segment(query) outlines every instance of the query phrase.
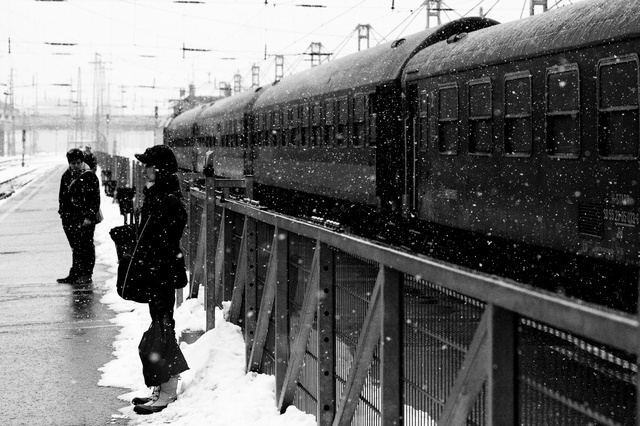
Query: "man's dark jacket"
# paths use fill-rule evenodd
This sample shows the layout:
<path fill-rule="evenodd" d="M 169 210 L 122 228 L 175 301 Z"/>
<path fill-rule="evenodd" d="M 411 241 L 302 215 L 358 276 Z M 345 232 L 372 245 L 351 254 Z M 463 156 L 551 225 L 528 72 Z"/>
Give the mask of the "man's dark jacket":
<path fill-rule="evenodd" d="M 96 215 L 100 207 L 100 202 L 99 181 L 95 173 L 86 170 L 74 171 L 68 169 L 62 174 L 59 193 L 59 208 L 58 212 L 64 225 L 81 224 L 86 219 L 95 224 Z"/>

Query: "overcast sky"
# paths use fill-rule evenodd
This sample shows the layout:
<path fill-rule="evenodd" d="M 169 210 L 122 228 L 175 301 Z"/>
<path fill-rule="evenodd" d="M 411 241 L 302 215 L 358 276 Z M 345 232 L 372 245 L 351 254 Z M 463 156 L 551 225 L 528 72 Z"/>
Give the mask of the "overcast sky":
<path fill-rule="evenodd" d="M 159 106 L 161 115 L 168 109 L 170 99 L 179 97 L 179 89 L 194 83 L 197 94 L 217 95 L 220 82 L 232 84 L 236 73 L 242 77 L 242 88 L 252 85 L 252 65 L 259 66 L 259 81 L 262 86 L 275 79 L 275 55 L 284 55 L 284 75 L 310 67 L 310 43 L 322 43 L 322 52 L 337 58 L 358 50 L 357 25 L 371 25 L 370 40 L 371 45 L 423 30 L 428 22 L 424 0 L 173 0 L 68 0 L 64 1 L 0 0 L 0 47 L 0 83 L 7 93 L 12 69 L 15 105 L 25 111 L 37 106 L 40 113 L 53 106 L 66 109 L 80 98 L 87 114 L 93 109 L 93 93 L 99 85 L 94 83 L 96 58 L 104 67 L 103 100 L 113 114 L 127 113 L 152 114 L 154 106 Z M 446 0 L 440 17 L 445 22 L 464 16 L 478 16 L 481 7 L 488 17 L 504 22 L 528 16 L 530 0 Z M 549 7 L 556 8 L 582 0 L 548 0 Z"/>

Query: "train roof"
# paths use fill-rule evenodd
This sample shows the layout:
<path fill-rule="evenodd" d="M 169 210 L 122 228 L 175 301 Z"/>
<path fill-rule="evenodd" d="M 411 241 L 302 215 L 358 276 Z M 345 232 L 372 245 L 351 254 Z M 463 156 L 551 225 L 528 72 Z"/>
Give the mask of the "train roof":
<path fill-rule="evenodd" d="M 497 24 L 494 20 L 476 17 L 460 19 L 438 27 L 407 36 L 398 40 L 373 47 L 286 77 L 271 86 L 267 87 L 255 104 L 256 109 L 266 108 L 271 105 L 299 99 L 309 99 L 327 93 L 331 93 L 351 89 L 356 89 L 382 82 L 392 81 L 400 78 L 402 70 L 410 57 L 424 47 L 463 31 L 469 32 Z"/>
<path fill-rule="evenodd" d="M 255 100 L 260 94 L 262 89 L 258 88 L 229 97 L 221 99 L 205 108 L 200 115 L 195 118 L 200 131 L 212 131 L 207 128 L 217 122 L 229 119 L 240 118 L 244 112 L 249 111 Z"/>
<path fill-rule="evenodd" d="M 192 136 L 192 127 L 198 117 L 207 106 L 207 104 L 201 105 L 188 110 L 175 117 L 167 124 L 166 129 L 172 138 L 179 139 L 185 139 Z"/>
<path fill-rule="evenodd" d="M 420 52 L 410 59 L 404 71 L 410 80 L 457 71 L 516 60 L 523 58 L 571 50 L 581 46 L 595 45 L 629 36 L 639 36 L 640 1 L 618 0 L 586 0 L 579 3 L 517 21 L 502 24 L 474 32 L 458 38 L 455 42 L 442 42 Z"/>

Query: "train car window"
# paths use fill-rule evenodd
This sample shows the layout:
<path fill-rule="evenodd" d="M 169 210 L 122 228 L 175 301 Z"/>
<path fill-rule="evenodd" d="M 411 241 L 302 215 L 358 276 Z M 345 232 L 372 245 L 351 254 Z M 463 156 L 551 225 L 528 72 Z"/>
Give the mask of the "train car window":
<path fill-rule="evenodd" d="M 377 117 L 376 108 L 376 94 L 370 94 L 368 102 L 368 113 L 369 117 L 368 124 L 368 139 L 367 144 L 372 147 L 376 146 L 377 135 L 376 130 Z"/>
<path fill-rule="evenodd" d="M 458 152 L 458 115 L 459 111 L 458 98 L 458 88 L 457 83 L 443 85 L 439 87 L 438 118 L 439 150 L 441 154 L 450 155 L 456 155 Z"/>
<path fill-rule="evenodd" d="M 287 121 L 286 144 L 289 145 L 294 145 L 295 143 L 294 129 L 296 126 L 296 121 L 294 117 L 294 108 L 290 106 L 287 110 Z"/>
<path fill-rule="evenodd" d="M 311 146 L 318 146 L 322 145 L 323 137 L 323 130 L 322 126 L 323 122 L 323 113 L 321 104 L 315 104 L 312 108 L 311 120 L 312 122 L 312 135 Z"/>
<path fill-rule="evenodd" d="M 281 116 L 280 111 L 271 111 L 271 118 L 270 137 L 271 145 L 275 147 L 281 144 L 280 140 L 281 132 L 280 133 L 281 125 Z"/>
<path fill-rule="evenodd" d="M 325 112 L 324 131 L 324 144 L 328 146 L 333 145 L 334 139 L 334 100 L 330 100 L 325 102 L 325 107 L 324 114 Z"/>
<path fill-rule="evenodd" d="M 548 154 L 561 158 L 577 158 L 580 153 L 580 107 L 579 70 L 577 64 L 570 64 L 548 69 L 546 79 L 546 141 Z"/>
<path fill-rule="evenodd" d="M 236 141 L 235 146 L 242 146 L 243 144 L 244 135 L 243 120 L 242 118 L 235 120 L 236 128 L 235 135 Z"/>
<path fill-rule="evenodd" d="M 634 54 L 615 58 L 602 59 L 598 65 L 598 140 L 600 156 L 611 159 L 633 159 L 638 158 L 639 124 L 639 93 L 638 56 Z"/>
<path fill-rule="evenodd" d="M 303 105 L 301 109 L 301 146 L 306 146 L 310 145 L 311 134 L 309 126 L 310 124 L 310 116 L 311 114 L 309 105 Z"/>
<path fill-rule="evenodd" d="M 473 155 L 490 155 L 493 150 L 493 127 L 492 88 L 490 79 L 483 79 L 468 82 L 469 110 L 468 132 L 469 142 L 469 152 Z"/>
<path fill-rule="evenodd" d="M 349 111 L 348 106 L 348 98 L 342 98 L 337 101 L 337 107 L 338 123 L 337 130 L 335 138 L 336 146 L 347 146 L 348 116 Z"/>
<path fill-rule="evenodd" d="M 429 109 L 429 97 L 427 92 L 428 91 L 424 90 L 420 92 L 418 102 L 419 128 L 416 134 L 420 135 L 419 136 L 419 149 L 422 151 L 426 151 L 428 146 L 429 128 L 429 117 L 428 113 Z"/>
<path fill-rule="evenodd" d="M 531 118 L 532 106 L 531 83 L 531 75 L 528 71 L 524 71 L 505 75 L 504 88 L 505 97 L 504 136 L 504 151 L 507 155 L 518 156 L 530 156 L 532 151 L 532 122 Z"/>
<path fill-rule="evenodd" d="M 366 133 L 366 106 L 367 104 L 365 96 L 355 96 L 353 104 L 354 105 L 353 112 L 353 125 L 354 129 L 353 146 L 361 146 L 365 144 L 367 136 Z"/>

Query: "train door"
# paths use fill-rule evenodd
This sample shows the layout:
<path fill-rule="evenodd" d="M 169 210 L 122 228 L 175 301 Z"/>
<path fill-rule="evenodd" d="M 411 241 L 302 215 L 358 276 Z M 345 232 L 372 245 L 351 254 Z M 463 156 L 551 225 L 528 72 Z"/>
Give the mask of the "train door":
<path fill-rule="evenodd" d="M 251 114 L 245 113 L 242 118 L 242 133 L 244 136 L 241 146 L 243 152 L 244 168 L 244 175 L 253 175 L 254 171 L 254 148 L 255 142 L 254 125 Z"/>
<path fill-rule="evenodd" d="M 435 134 L 434 126 L 436 93 L 414 85 L 409 85 L 407 89 L 407 106 L 405 146 L 407 159 L 406 163 L 407 203 L 410 212 L 420 218 L 425 220 L 427 213 L 427 206 L 424 202 L 423 198 L 428 191 L 429 164 L 428 149 L 430 140 Z"/>
<path fill-rule="evenodd" d="M 430 123 L 429 116 L 430 104 L 432 104 L 435 94 L 429 95 L 425 89 L 420 90 L 417 85 L 408 85 L 407 90 L 407 104 L 405 122 L 405 141 L 406 159 L 405 163 L 406 189 L 406 206 L 409 212 L 421 216 L 421 212 L 424 208 L 421 201 L 422 195 L 425 191 L 426 180 L 428 176 L 428 143 Z"/>
<path fill-rule="evenodd" d="M 416 211 L 417 204 L 416 181 L 416 145 L 418 141 L 416 133 L 418 117 L 418 109 L 419 103 L 417 86 L 414 84 L 407 86 L 406 93 L 406 101 L 405 116 L 403 120 L 405 155 L 404 169 L 405 181 L 405 185 L 403 193 L 403 215 L 406 216 Z"/>
<path fill-rule="evenodd" d="M 379 85 L 376 89 L 374 110 L 376 115 L 376 143 L 376 194 L 380 200 L 382 209 L 387 213 L 395 213 L 400 207 L 400 196 L 404 189 L 404 177 L 403 168 L 405 151 L 402 137 L 403 131 L 401 126 L 403 117 L 401 110 L 401 92 L 399 84 L 394 84 Z"/>

